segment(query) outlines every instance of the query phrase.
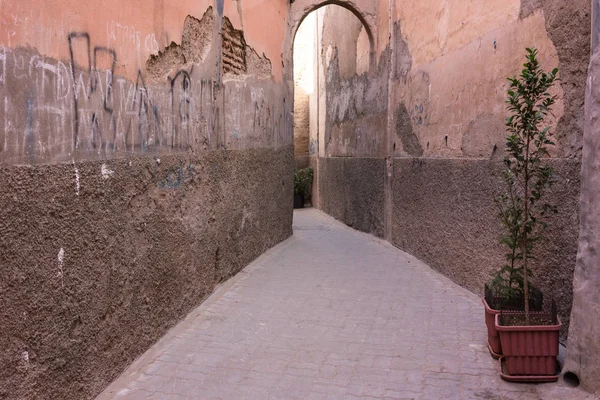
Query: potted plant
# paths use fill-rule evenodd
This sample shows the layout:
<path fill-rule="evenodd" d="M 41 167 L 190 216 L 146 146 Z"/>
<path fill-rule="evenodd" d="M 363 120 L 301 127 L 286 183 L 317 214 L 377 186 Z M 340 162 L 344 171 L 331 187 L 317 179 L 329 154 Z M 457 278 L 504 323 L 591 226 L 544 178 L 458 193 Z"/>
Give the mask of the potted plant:
<path fill-rule="evenodd" d="M 556 209 L 543 201 L 546 190 L 552 185 L 554 172 L 550 166 L 545 165 L 544 160 L 548 155 L 547 146 L 555 145 L 549 137 L 549 127 L 543 127 L 544 121 L 556 99 L 549 91 L 557 79 L 558 68 L 548 73 L 542 70 L 537 59 L 537 49 L 527 48 L 527 61 L 519 77 L 509 78 L 510 85 L 507 102 L 510 115 L 506 120 L 506 126 L 509 134 L 506 141 L 507 155 L 504 160 L 505 170 L 503 176 L 507 191 L 498 199 L 503 223 L 510 233 L 502 241 L 510 248 L 509 265 L 504 267 L 496 277 L 500 277 L 499 286 L 508 290 L 505 294 L 510 297 L 522 296 L 523 312 L 501 312 L 495 315 L 495 328 L 499 332 L 505 371 L 502 377 L 509 380 L 534 380 L 539 381 L 556 379 L 556 357 L 558 353 L 558 337 L 561 324 L 557 316 L 554 304 L 550 313 L 537 312 L 531 309 L 530 262 L 535 243 L 542 239 L 541 232 L 546 226 L 545 217 Z"/>
<path fill-rule="evenodd" d="M 502 354 L 501 341 L 495 325 L 495 316 L 503 311 L 525 311 L 524 299 L 525 295 L 523 273 L 519 263 L 523 260 L 519 239 L 521 219 L 521 210 L 518 202 L 513 202 L 516 198 L 514 177 L 509 169 L 502 174 L 507 187 L 506 192 L 496 197 L 495 202 L 499 209 L 498 216 L 505 230 L 500 239 L 500 243 L 508 248 L 505 255 L 507 262 L 494 274 L 489 286 L 485 285 L 483 301 L 485 312 L 485 320 L 488 333 L 488 348 L 493 358 L 499 358 Z M 543 300 L 542 292 L 528 282 L 529 291 L 528 295 L 530 308 L 536 311 L 541 311 Z"/>
<path fill-rule="evenodd" d="M 517 260 L 518 254 L 511 254 L 509 260 L 510 264 L 506 265 L 499 271 L 496 274 L 490 285 L 485 285 L 485 293 L 482 299 L 484 306 L 485 316 L 485 320 L 488 336 L 487 347 L 493 357 L 497 359 L 502 356 L 502 348 L 499 333 L 495 325 L 495 316 L 503 311 L 524 311 L 522 282 L 522 277 L 517 273 L 512 273 L 507 269 L 514 268 L 514 262 Z M 541 291 L 531 284 L 529 286 L 529 299 L 530 309 L 537 311 L 541 311 L 543 303 L 543 295 Z"/>
<path fill-rule="evenodd" d="M 518 245 L 519 221 L 519 214 L 511 203 L 513 186 L 508 184 L 508 194 L 503 194 L 497 197 L 495 201 L 499 209 L 499 216 L 505 229 L 505 234 L 500 238 L 500 243 L 508 247 L 506 258 L 507 262 L 500 270 L 495 273 L 490 285 L 486 285 L 483 301 L 485 312 L 485 318 L 488 334 L 488 348 L 493 358 L 499 358 L 502 354 L 501 344 L 499 334 L 495 326 L 495 316 L 503 310 L 524 310 L 523 297 L 524 299 L 523 276 L 517 262 L 523 258 Z M 505 172 L 504 177 L 505 181 L 512 179 L 510 175 Z"/>
<path fill-rule="evenodd" d="M 313 169 L 309 167 L 310 168 L 300 169 L 295 171 L 294 178 L 294 208 L 304 208 L 304 203 L 306 198 L 310 197 L 310 192 L 311 186 L 313 179 Z"/>

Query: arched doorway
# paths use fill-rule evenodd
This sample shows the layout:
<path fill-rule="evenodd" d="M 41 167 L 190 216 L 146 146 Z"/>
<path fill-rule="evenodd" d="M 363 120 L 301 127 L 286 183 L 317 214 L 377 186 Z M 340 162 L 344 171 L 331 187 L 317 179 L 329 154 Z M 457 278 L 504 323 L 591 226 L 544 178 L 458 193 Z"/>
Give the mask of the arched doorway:
<path fill-rule="evenodd" d="M 327 92 L 332 83 L 331 75 L 338 77 L 338 81 L 349 80 L 358 75 L 368 74 L 374 64 L 374 41 L 372 32 L 358 11 L 350 7 L 336 3 L 322 3 L 309 8 L 309 12 L 303 16 L 293 28 L 293 52 L 294 124 L 295 169 L 312 168 L 315 173 L 312 195 L 306 200 L 317 206 L 319 200 L 318 181 L 318 169 L 319 157 L 326 156 L 326 139 L 328 135 L 326 128 L 328 100 Z"/>

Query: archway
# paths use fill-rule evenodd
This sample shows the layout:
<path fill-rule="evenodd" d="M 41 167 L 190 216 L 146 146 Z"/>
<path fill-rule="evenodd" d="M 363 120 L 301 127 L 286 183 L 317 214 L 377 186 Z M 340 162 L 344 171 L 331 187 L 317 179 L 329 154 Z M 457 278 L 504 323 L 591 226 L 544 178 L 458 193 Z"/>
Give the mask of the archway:
<path fill-rule="evenodd" d="M 319 157 L 325 156 L 325 128 L 327 116 L 327 92 L 330 81 L 327 76 L 333 74 L 338 81 L 345 80 L 349 81 L 359 75 L 368 74 L 374 64 L 374 40 L 372 32 L 362 16 L 354 9 L 340 5 L 336 2 L 325 2 L 309 7 L 308 12 L 301 17 L 293 28 L 293 50 L 294 126 L 295 164 L 296 169 L 312 168 L 315 174 L 312 196 L 306 196 L 312 204 L 318 203 L 318 169 Z"/>
<path fill-rule="evenodd" d="M 360 22 L 364 27 L 369 40 L 369 66 L 373 68 L 376 64 L 375 55 L 377 32 L 376 14 L 377 16 L 376 3 L 371 0 L 323 0 L 319 1 L 311 0 L 297 0 L 292 3 L 288 21 L 288 34 L 286 38 L 284 60 L 288 60 L 288 64 L 292 64 L 292 68 L 288 68 L 284 73 L 290 80 L 293 75 L 293 48 L 298 30 L 301 25 L 310 14 L 326 6 L 333 5 L 341 7 L 352 13 Z"/>

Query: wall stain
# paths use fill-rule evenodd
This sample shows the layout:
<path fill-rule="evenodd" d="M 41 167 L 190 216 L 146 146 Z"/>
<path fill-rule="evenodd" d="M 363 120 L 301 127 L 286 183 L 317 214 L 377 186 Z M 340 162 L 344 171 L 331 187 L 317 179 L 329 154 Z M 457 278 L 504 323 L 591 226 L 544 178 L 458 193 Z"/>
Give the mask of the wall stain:
<path fill-rule="evenodd" d="M 418 137 L 413 128 L 410 115 L 404 103 L 401 103 L 396 110 L 394 116 L 396 123 L 395 130 L 396 128 L 396 136 L 400 139 L 405 152 L 412 156 L 421 157 L 424 152 Z M 417 112 L 423 109 L 423 105 L 419 106 L 415 106 Z"/>

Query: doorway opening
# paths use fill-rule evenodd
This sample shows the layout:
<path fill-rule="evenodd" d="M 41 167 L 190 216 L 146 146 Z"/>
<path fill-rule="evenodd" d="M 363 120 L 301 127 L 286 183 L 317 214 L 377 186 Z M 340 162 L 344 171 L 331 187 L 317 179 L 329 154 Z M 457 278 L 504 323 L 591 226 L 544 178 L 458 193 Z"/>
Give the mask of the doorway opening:
<path fill-rule="evenodd" d="M 319 158 L 328 156 L 327 147 L 335 117 L 336 104 L 328 103 L 328 93 L 337 93 L 336 100 L 344 89 L 339 83 L 354 76 L 368 72 L 371 61 L 371 41 L 370 34 L 361 21 L 353 12 L 341 6 L 330 4 L 321 7 L 309 13 L 300 24 L 295 36 L 293 48 L 294 82 L 294 150 L 296 174 L 295 185 L 296 193 L 306 187 L 300 182 L 308 169 L 312 170 L 313 180 L 304 194 L 304 204 L 319 207 Z"/>

